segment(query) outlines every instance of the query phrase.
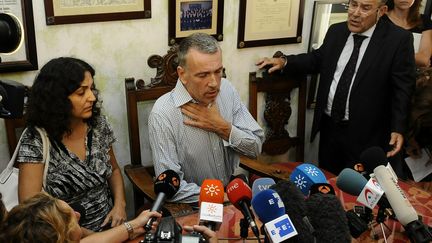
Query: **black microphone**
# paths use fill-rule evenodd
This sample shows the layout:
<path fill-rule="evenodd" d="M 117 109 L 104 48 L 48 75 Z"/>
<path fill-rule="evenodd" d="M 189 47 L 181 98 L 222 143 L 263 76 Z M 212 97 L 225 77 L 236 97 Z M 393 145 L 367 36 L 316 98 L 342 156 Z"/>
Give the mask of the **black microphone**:
<path fill-rule="evenodd" d="M 160 211 L 162 206 L 166 199 L 172 198 L 177 192 L 179 188 L 180 184 L 180 180 L 179 176 L 175 171 L 171 170 L 166 170 L 159 175 L 156 179 L 154 183 L 154 191 L 157 195 L 157 197 L 153 204 L 153 205 L 150 211 Z M 152 216 L 145 226 L 145 230 L 147 231 L 151 230 L 153 222 L 157 219 Z"/>
<path fill-rule="evenodd" d="M 279 195 L 281 199 L 285 206 L 286 213 L 290 218 L 298 233 L 299 234 L 287 240 L 286 242 L 314 242 L 314 230 L 310 222 L 309 218 L 307 214 L 307 209 L 305 203 L 305 196 L 295 184 L 290 181 L 284 180 L 280 180 L 279 182 L 271 186 L 270 188 L 276 191 Z"/>
<path fill-rule="evenodd" d="M 388 164 L 387 159 L 387 157 L 382 148 L 381 148 L 377 146 L 373 146 L 364 150 L 360 155 L 360 161 L 361 161 L 364 168 L 364 172 L 366 173 L 368 177 L 365 178 L 369 179 L 369 175 L 369 174 L 373 173 L 374 168 L 375 168 L 380 165 L 386 165 Z"/>
<path fill-rule="evenodd" d="M 342 206 L 340 201 L 335 195 L 329 194 L 316 193 L 312 195 L 306 199 L 306 207 L 308 211 L 308 215 L 315 230 L 317 242 L 336 242 L 340 243 L 347 242 L 347 243 L 351 242 L 351 236 L 348 224 L 348 220 L 345 211 Z"/>

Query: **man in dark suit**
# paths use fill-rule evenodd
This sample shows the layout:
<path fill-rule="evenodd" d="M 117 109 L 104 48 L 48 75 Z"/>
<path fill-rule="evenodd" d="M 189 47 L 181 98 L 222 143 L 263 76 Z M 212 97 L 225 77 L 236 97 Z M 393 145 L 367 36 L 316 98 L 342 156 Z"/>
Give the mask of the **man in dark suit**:
<path fill-rule="evenodd" d="M 381 146 L 387 153 L 387 157 L 397 157 L 403 143 L 403 135 L 405 131 L 410 99 L 415 83 L 415 66 L 412 34 L 399 28 L 384 18 L 379 19 L 387 11 L 386 0 L 350 0 L 348 10 L 348 21 L 343 23 L 335 24 L 330 27 L 320 48 L 309 53 L 284 56 L 280 58 L 264 58 L 257 63 L 259 68 L 271 66 L 269 73 L 278 70 L 288 73 L 319 73 L 320 77 L 313 123 L 311 141 L 320 130 L 319 161 L 320 167 L 337 174 L 345 167 L 352 167 L 354 163 L 358 163 L 361 152 L 370 146 Z M 392 166 L 397 167 L 401 166 L 400 159 Z"/>

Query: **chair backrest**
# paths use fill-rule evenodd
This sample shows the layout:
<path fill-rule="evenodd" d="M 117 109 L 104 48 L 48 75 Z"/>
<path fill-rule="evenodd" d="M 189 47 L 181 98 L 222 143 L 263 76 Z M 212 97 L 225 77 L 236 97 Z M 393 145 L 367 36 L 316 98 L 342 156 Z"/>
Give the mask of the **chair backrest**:
<path fill-rule="evenodd" d="M 286 153 L 289 149 L 294 148 L 296 149 L 295 157 L 296 161 L 304 161 L 305 125 L 306 97 L 306 75 L 296 76 L 291 76 L 279 73 L 269 74 L 264 71 L 262 77 L 257 77 L 257 73 L 251 72 L 249 76 L 249 109 L 253 117 L 257 120 L 257 101 L 258 93 L 265 93 L 265 98 L 264 119 L 266 123 L 266 140 L 263 145 L 262 152 L 268 155 L 278 155 Z M 296 136 L 291 136 L 285 128 L 292 114 L 291 99 L 291 92 L 298 87 L 297 122 Z M 280 56 L 282 52 L 277 52 L 274 57 Z"/>
<path fill-rule="evenodd" d="M 155 100 L 161 96 L 174 88 L 178 77 L 176 70 L 177 64 L 177 56 L 178 46 L 174 45 L 164 56 L 153 55 L 148 58 L 148 65 L 153 68 L 157 68 L 156 76 L 152 78 L 150 84 L 146 85 L 143 80 L 136 80 L 133 78 L 126 78 L 125 82 L 126 98 L 127 112 L 129 131 L 130 153 L 132 165 L 142 165 L 140 138 L 138 116 L 138 102 Z"/>
<path fill-rule="evenodd" d="M 15 118 L 13 119 L 5 119 L 5 124 L 7 139 L 9 151 L 10 156 L 11 155 L 13 154 L 18 142 L 21 133 L 25 126 L 25 122 L 23 118 Z"/>

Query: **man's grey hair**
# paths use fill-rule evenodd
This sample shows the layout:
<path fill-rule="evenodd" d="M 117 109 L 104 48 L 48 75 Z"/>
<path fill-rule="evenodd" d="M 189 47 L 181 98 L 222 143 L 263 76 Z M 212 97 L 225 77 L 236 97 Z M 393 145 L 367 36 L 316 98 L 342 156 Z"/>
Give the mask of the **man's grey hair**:
<path fill-rule="evenodd" d="M 203 33 L 195 33 L 190 35 L 181 41 L 179 45 L 178 56 L 178 65 L 186 68 L 186 60 L 187 54 L 190 49 L 194 49 L 202 53 L 213 54 L 221 50 L 219 44 L 215 38 L 207 34 Z"/>

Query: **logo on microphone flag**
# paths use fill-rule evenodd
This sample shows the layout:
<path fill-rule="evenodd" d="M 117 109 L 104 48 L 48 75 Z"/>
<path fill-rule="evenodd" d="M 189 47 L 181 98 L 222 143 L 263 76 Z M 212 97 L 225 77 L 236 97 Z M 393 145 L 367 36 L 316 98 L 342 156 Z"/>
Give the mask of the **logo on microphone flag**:
<path fill-rule="evenodd" d="M 372 209 L 376 206 L 379 200 L 382 196 L 384 192 L 381 187 L 377 182 L 375 178 L 371 177 L 357 198 L 357 201 L 368 207 Z"/>
<path fill-rule="evenodd" d="M 207 221 L 222 223 L 223 217 L 223 204 L 204 202 L 202 202 L 200 206 L 200 220 Z"/>
<path fill-rule="evenodd" d="M 267 234 L 273 243 L 278 243 L 288 239 L 298 234 L 292 222 L 287 214 L 285 214 L 265 224 L 265 229 L 267 233 Z"/>
<path fill-rule="evenodd" d="M 202 188 L 204 189 L 206 194 L 210 194 L 211 197 L 216 196 L 220 193 L 221 193 L 221 190 L 218 185 L 214 185 L 213 183 L 211 184 L 207 184 L 206 187 Z"/>

